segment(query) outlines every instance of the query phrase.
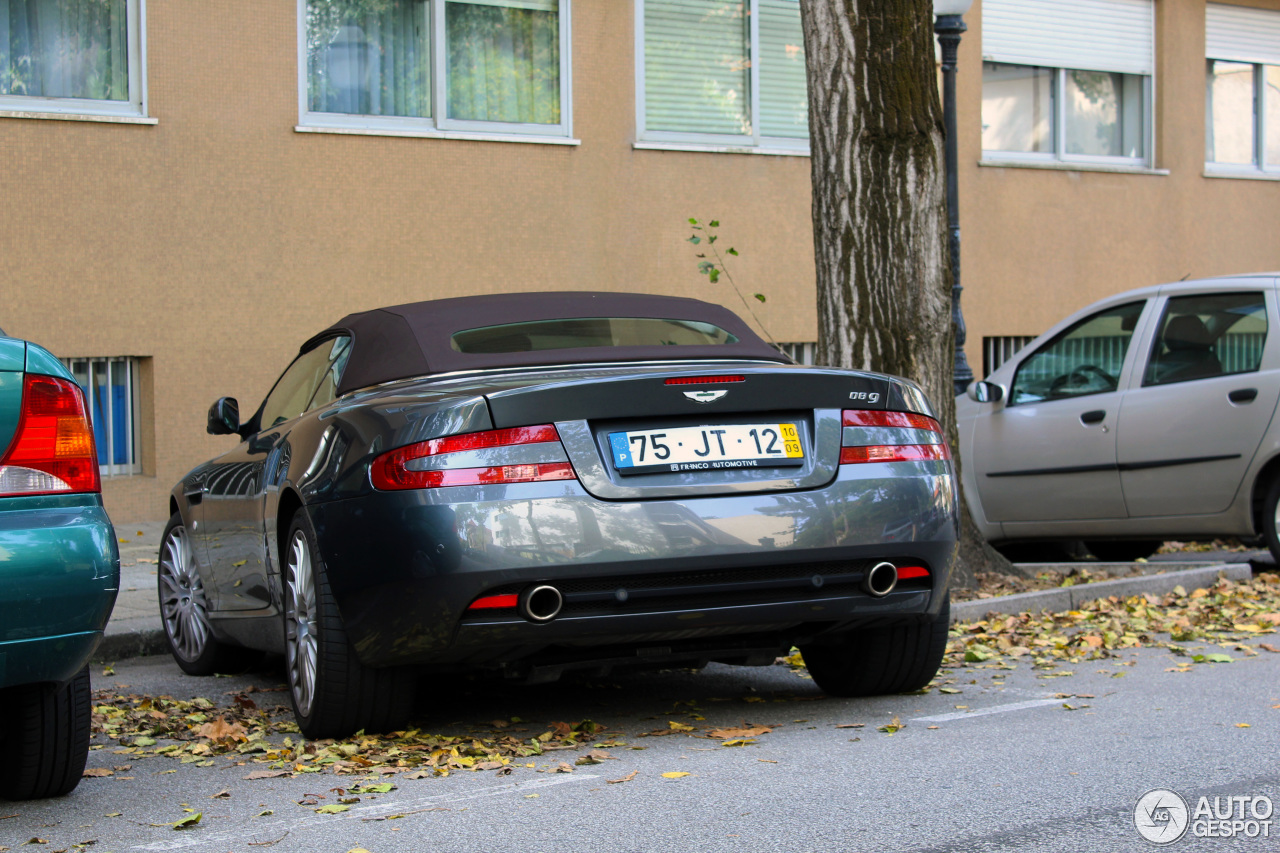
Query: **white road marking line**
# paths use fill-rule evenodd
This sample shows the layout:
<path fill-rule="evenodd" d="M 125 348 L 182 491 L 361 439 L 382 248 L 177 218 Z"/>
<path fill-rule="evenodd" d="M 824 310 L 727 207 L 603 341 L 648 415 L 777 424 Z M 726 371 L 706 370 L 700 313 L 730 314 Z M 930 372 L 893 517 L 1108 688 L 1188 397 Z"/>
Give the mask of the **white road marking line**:
<path fill-rule="evenodd" d="M 508 793 L 538 789 L 572 782 L 598 779 L 597 775 L 575 773 L 522 782 L 508 783 L 475 791 L 436 795 L 409 800 L 401 800 L 354 808 L 336 815 L 309 816 L 294 819 L 254 822 L 252 827 L 203 834 L 200 829 L 186 830 L 191 834 L 177 839 L 160 841 L 132 846 L 132 850 L 175 850 L 240 839 L 247 837 L 275 837 L 305 825 L 308 830 L 342 821 L 366 819 L 395 814 L 400 814 L 441 804 L 502 795 Z"/>
<path fill-rule="evenodd" d="M 981 709 L 960 711 L 933 716 L 912 718 L 909 722 L 942 722 L 1016 711 L 1061 704 L 1063 700 L 1059 699 L 1040 699 L 993 706 Z"/>

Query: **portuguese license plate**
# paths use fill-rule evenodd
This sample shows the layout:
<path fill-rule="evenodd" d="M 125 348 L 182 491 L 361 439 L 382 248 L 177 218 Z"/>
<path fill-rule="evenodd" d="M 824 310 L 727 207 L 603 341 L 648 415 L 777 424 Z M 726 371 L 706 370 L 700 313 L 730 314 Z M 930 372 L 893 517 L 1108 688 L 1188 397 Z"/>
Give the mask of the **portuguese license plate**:
<path fill-rule="evenodd" d="M 739 425 L 718 425 L 642 430 L 611 433 L 609 439 L 614 465 L 619 474 L 626 475 L 663 472 L 684 472 L 747 468 L 798 466 L 803 464 L 803 449 L 795 423 L 767 423 Z"/>

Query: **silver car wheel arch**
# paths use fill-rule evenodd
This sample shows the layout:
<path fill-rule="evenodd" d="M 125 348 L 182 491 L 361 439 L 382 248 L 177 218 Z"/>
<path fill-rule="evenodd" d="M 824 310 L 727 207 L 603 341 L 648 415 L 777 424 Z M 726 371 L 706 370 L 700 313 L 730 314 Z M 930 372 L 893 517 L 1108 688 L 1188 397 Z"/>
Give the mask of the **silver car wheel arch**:
<path fill-rule="evenodd" d="M 184 526 L 179 525 L 172 528 L 163 543 L 158 569 L 159 584 L 162 592 L 160 605 L 164 627 L 175 653 L 187 662 L 198 660 L 208 647 L 211 634 L 207 602 L 201 578 L 195 566 L 190 540 Z"/>
<path fill-rule="evenodd" d="M 304 533 L 298 529 L 290 541 L 287 559 L 287 578 L 285 619 L 286 639 L 286 661 L 290 688 L 298 713 L 304 716 L 309 715 L 315 700 L 318 648 L 315 578 L 310 549 Z"/>

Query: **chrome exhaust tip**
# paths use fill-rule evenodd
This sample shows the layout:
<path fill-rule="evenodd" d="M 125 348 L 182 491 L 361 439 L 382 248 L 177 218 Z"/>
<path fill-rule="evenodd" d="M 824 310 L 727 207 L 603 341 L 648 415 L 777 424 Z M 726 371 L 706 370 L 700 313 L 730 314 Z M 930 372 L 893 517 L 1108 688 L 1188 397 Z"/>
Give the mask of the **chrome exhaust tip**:
<path fill-rule="evenodd" d="M 862 585 L 865 592 L 877 598 L 886 596 L 895 588 L 898 578 L 898 569 L 890 562 L 881 562 L 870 569 L 864 577 Z"/>
<path fill-rule="evenodd" d="M 546 623 L 555 619 L 559 614 L 563 606 L 563 595 L 556 587 L 548 585 L 537 585 L 525 589 L 520 595 L 518 605 L 518 611 L 523 618 L 535 623 Z"/>

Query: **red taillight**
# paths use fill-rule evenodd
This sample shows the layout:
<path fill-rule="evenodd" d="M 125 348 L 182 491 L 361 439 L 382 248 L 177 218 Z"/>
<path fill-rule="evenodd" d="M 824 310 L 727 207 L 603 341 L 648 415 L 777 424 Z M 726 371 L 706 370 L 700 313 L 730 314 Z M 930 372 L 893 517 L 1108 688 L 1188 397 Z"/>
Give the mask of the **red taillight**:
<path fill-rule="evenodd" d="M 869 426 L 911 428 L 927 430 L 942 434 L 942 429 L 938 421 L 925 415 L 915 413 L 867 410 L 844 410 L 842 416 L 843 426 Z"/>
<path fill-rule="evenodd" d="M 925 567 L 919 566 L 909 566 L 899 568 L 897 575 L 899 581 L 916 579 L 929 577 L 929 572 Z"/>
<path fill-rule="evenodd" d="M 710 376 L 684 377 L 667 378 L 663 383 L 668 386 L 679 385 L 691 385 L 712 384 L 735 383 L 744 381 L 745 377 L 741 375 L 714 375 Z"/>
<path fill-rule="evenodd" d="M 100 492 L 100 479 L 92 429 L 88 421 L 81 389 L 72 382 L 60 378 L 28 374 L 24 383 L 22 407 L 14 437 L 0 464 L 0 496 Z"/>
<path fill-rule="evenodd" d="M 844 427 L 872 427 L 920 430 L 935 434 L 938 441 L 929 443 L 884 444 L 861 446 L 845 446 L 841 448 L 840 464 L 853 464 L 883 462 L 943 460 L 951 460 L 951 451 L 944 437 L 941 425 L 933 418 L 919 413 L 865 410 L 843 410 L 842 421 Z"/>
<path fill-rule="evenodd" d="M 558 434 L 553 424 L 495 430 L 432 439 L 392 450 L 376 458 L 371 467 L 371 480 L 376 489 L 387 490 L 436 488 L 452 486 L 498 484 L 576 479 L 572 465 L 566 462 L 541 462 L 481 467 L 414 470 L 407 467 L 410 461 L 444 454 L 516 445 L 556 442 L 559 449 Z"/>
<path fill-rule="evenodd" d="M 514 608 L 518 605 L 519 595 L 512 592 L 512 594 L 504 594 L 481 597 L 473 602 L 468 608 L 470 610 L 487 609 L 499 609 Z"/>
<path fill-rule="evenodd" d="M 947 444 L 929 445 L 885 445 L 854 447 L 843 447 L 841 451 L 840 464 L 852 464 L 878 462 L 943 460 L 952 458 Z"/>

